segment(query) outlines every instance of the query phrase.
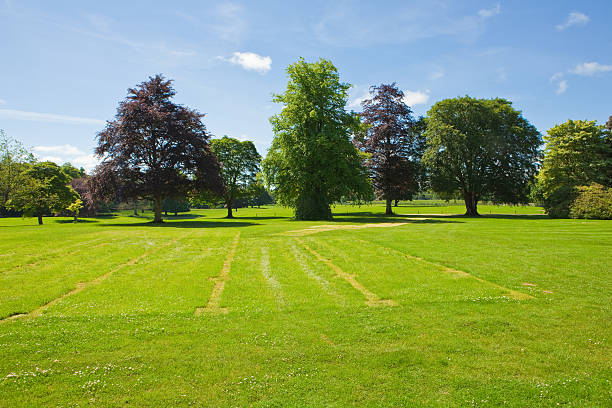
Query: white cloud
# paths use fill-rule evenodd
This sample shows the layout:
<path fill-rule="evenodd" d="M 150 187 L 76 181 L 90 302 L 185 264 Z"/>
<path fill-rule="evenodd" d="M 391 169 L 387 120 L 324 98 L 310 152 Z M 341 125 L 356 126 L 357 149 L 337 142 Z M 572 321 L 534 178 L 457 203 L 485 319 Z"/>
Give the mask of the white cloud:
<path fill-rule="evenodd" d="M 494 16 L 500 14 L 501 8 L 500 4 L 499 2 L 496 6 L 490 9 L 482 9 L 478 11 L 478 15 L 483 18 L 489 18 Z"/>
<path fill-rule="evenodd" d="M 5 100 L 1 99 L 0 100 L 0 105 L 6 105 L 7 103 Z"/>
<path fill-rule="evenodd" d="M 579 75 L 586 76 L 592 76 L 598 73 L 612 71 L 612 65 L 606 65 L 600 64 L 596 62 L 585 62 L 585 63 L 577 65 L 574 69 L 569 72 Z"/>
<path fill-rule="evenodd" d="M 565 23 L 557 25 L 556 28 L 560 31 L 572 26 L 579 25 L 583 25 L 587 24 L 590 20 L 588 16 L 582 13 L 578 12 L 570 12 Z"/>
<path fill-rule="evenodd" d="M 562 72 L 557 72 L 551 76 L 550 81 L 553 82 L 561 79 L 564 75 L 564 73 Z"/>
<path fill-rule="evenodd" d="M 249 52 L 234 52 L 232 56 L 228 59 L 222 57 L 218 57 L 218 58 L 229 62 L 233 64 L 238 65 L 247 70 L 253 70 L 259 72 L 260 74 L 264 74 L 271 69 L 272 59 L 268 56 L 261 56 L 255 53 Z"/>
<path fill-rule="evenodd" d="M 566 91 L 568 87 L 567 80 L 563 80 L 559 82 L 557 91 L 556 92 L 557 94 L 561 94 L 565 92 Z"/>
<path fill-rule="evenodd" d="M 410 107 L 421 104 L 425 104 L 428 102 L 430 95 L 430 90 L 420 91 L 416 91 L 404 90 L 404 96 L 403 101 Z"/>
<path fill-rule="evenodd" d="M 8 109 L 0 109 L 0 117 L 11 119 L 44 122 L 62 123 L 69 124 L 88 124 L 103 125 L 107 122 L 103 120 L 90 118 L 79 117 L 64 115 L 46 113 L 32 112 Z"/>
<path fill-rule="evenodd" d="M 89 172 L 95 168 L 100 162 L 94 154 L 87 154 L 75 146 L 68 144 L 63 145 L 37 146 L 33 148 L 34 153 L 40 161 L 51 161 L 60 165 L 68 162 L 78 168 L 83 167 Z"/>
<path fill-rule="evenodd" d="M 85 155 L 82 151 L 76 147 L 69 144 L 64 145 L 44 146 L 37 146 L 33 147 L 34 152 L 39 153 L 48 153 L 46 154 L 52 153 L 72 156 L 79 155 Z"/>
<path fill-rule="evenodd" d="M 367 89 L 361 96 L 355 98 L 351 101 L 350 102 L 348 106 L 350 108 L 361 108 L 361 104 L 364 100 L 372 98 L 371 97 L 370 93 Z"/>

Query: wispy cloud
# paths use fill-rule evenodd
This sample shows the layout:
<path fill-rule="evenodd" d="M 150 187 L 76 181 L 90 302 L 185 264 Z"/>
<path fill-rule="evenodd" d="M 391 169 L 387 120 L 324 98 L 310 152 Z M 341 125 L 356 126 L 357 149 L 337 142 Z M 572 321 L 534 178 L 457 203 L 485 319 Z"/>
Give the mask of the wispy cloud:
<path fill-rule="evenodd" d="M 562 72 L 558 72 L 554 74 L 553 74 L 550 79 L 551 82 L 557 81 L 561 79 L 564 75 L 564 73 Z"/>
<path fill-rule="evenodd" d="M 262 56 L 252 52 L 234 52 L 231 58 L 217 57 L 217 59 L 225 61 L 235 65 L 238 65 L 247 70 L 251 70 L 264 74 L 270 70 L 272 61 L 271 57 L 267 56 Z"/>
<path fill-rule="evenodd" d="M 405 104 L 411 107 L 417 105 L 425 104 L 429 101 L 430 95 L 430 90 L 420 91 L 416 91 L 404 90 L 404 96 L 403 100 Z"/>
<path fill-rule="evenodd" d="M 104 120 L 89 118 L 72 116 L 57 114 L 35 112 L 7 109 L 0 109 L 0 116 L 7 119 L 24 120 L 28 121 L 45 122 L 72 124 L 88 124 L 103 125 L 106 123 Z"/>
<path fill-rule="evenodd" d="M 588 23 L 590 19 L 587 15 L 579 12 L 571 12 L 568 16 L 566 21 L 562 24 L 556 26 L 557 30 L 561 31 L 566 29 L 572 26 L 579 25 L 584 25 Z"/>
<path fill-rule="evenodd" d="M 578 65 L 573 69 L 569 72 L 579 75 L 586 76 L 592 76 L 599 73 L 607 72 L 612 71 L 612 65 L 605 65 L 595 62 L 586 62 Z"/>
<path fill-rule="evenodd" d="M 87 154 L 77 147 L 70 144 L 66 144 L 62 145 L 41 145 L 33 147 L 33 151 L 37 158 L 42 161 L 51 161 L 61 165 L 64 163 L 69 162 L 76 167 L 82 167 L 89 171 L 95 168 L 99 163 L 98 158 L 93 154 Z"/>
<path fill-rule="evenodd" d="M 561 94 L 565 92 L 568 88 L 568 84 L 567 80 L 562 80 L 558 83 L 558 87 L 556 91 L 557 94 Z"/>
<path fill-rule="evenodd" d="M 478 15 L 483 18 L 489 18 L 498 15 L 501 11 L 501 7 L 499 2 L 495 7 L 488 9 L 482 9 L 478 11 Z"/>
<path fill-rule="evenodd" d="M 7 103 L 4 99 L 0 99 L 0 105 L 6 105 Z"/>
<path fill-rule="evenodd" d="M 428 76 L 429 79 L 432 80 L 436 80 L 441 78 L 445 76 L 445 74 L 444 70 L 440 68 L 441 69 L 436 69 L 430 72 Z"/>
<path fill-rule="evenodd" d="M 211 27 L 213 32 L 221 39 L 227 41 L 236 42 L 240 41 L 247 27 L 246 20 L 244 16 L 245 13 L 243 7 L 237 4 L 229 2 L 218 4 L 214 11 L 216 22 Z"/>
<path fill-rule="evenodd" d="M 439 7 L 431 7 L 431 0 L 415 0 L 408 2 L 402 2 L 399 6 L 385 9 L 385 18 L 371 18 L 380 14 L 380 6 L 374 2 L 363 2 L 357 7 L 350 1 L 338 0 L 329 4 L 320 17 L 313 25 L 313 31 L 316 38 L 321 42 L 335 46 L 352 47 L 365 47 L 380 44 L 401 44 L 415 42 L 428 38 L 443 36 L 449 36 L 458 41 L 472 41 L 480 35 L 484 28 L 484 20 L 476 14 L 467 14 L 459 7 L 458 3 L 442 0 L 436 2 Z"/>

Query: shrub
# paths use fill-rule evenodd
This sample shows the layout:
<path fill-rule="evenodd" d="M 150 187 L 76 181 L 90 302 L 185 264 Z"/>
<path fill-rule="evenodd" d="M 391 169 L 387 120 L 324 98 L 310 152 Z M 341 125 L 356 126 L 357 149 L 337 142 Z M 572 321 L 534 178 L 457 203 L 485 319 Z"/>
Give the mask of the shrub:
<path fill-rule="evenodd" d="M 576 198 L 570 206 L 570 216 L 573 218 L 596 219 L 612 219 L 612 189 L 608 188 L 596 183 L 589 186 L 582 186 L 577 188 L 578 194 Z"/>
<path fill-rule="evenodd" d="M 547 214 L 552 218 L 569 218 L 570 212 L 570 207 L 578 194 L 577 189 L 573 186 L 564 186 L 556 189 L 546 198 L 544 200 L 543 206 Z"/>

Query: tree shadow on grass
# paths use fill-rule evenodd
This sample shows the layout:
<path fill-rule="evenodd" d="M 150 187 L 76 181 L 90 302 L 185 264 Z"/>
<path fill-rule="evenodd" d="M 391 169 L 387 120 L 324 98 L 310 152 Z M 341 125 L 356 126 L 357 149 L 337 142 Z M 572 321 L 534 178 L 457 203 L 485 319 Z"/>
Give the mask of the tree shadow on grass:
<path fill-rule="evenodd" d="M 352 212 L 348 213 L 344 213 L 336 214 L 331 222 L 373 223 L 396 223 L 400 222 L 421 223 L 442 223 L 440 222 L 453 223 L 461 222 L 463 221 L 449 220 L 450 217 L 439 216 L 415 215 L 400 215 L 396 214 L 389 216 L 380 213 L 366 212 Z"/>
<path fill-rule="evenodd" d="M 258 225 L 258 223 L 234 221 L 229 221 L 225 222 L 219 221 L 180 221 L 176 222 L 170 222 L 156 223 L 150 222 L 128 223 L 104 224 L 101 226 L 106 227 L 143 227 L 166 228 L 202 228 L 243 227 Z"/>
<path fill-rule="evenodd" d="M 76 223 L 75 221 L 71 219 L 63 220 L 54 220 L 55 223 L 62 224 L 84 224 L 97 223 L 101 222 L 95 219 L 89 219 L 79 218 L 79 219 Z"/>

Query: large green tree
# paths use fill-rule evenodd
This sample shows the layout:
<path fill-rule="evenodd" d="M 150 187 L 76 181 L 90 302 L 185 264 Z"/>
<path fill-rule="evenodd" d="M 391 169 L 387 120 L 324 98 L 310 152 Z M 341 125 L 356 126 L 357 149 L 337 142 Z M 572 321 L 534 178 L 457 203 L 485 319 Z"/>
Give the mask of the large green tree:
<path fill-rule="evenodd" d="M 204 115 L 171 101 L 175 94 L 171 81 L 158 75 L 129 90 L 127 98 L 119 104 L 115 120 L 108 122 L 106 128 L 98 134 L 98 145 L 95 152 L 104 160 L 97 168 L 92 181 L 96 197 L 104 198 L 117 198 L 127 201 L 138 199 L 148 199 L 154 202 L 154 222 L 162 222 L 162 201 L 166 198 L 181 198 L 188 194 L 209 190 L 219 194 L 223 193 L 224 187 L 220 174 L 220 164 L 212 152 L 208 143 L 210 136 L 202 122 Z"/>
<path fill-rule="evenodd" d="M 569 208 L 577 193 L 576 186 L 585 186 L 596 183 L 606 186 L 612 186 L 612 138 L 609 131 L 595 121 L 577 120 L 569 120 L 565 123 L 552 127 L 544 138 L 546 143 L 542 167 L 537 178 L 537 187 L 544 201 L 545 210 L 553 217 L 569 217 Z"/>
<path fill-rule="evenodd" d="M 363 163 L 364 159 L 352 142 L 352 137 L 360 128 L 358 117 L 346 111 L 348 84 L 341 82 L 336 68 L 329 60 L 321 59 L 313 64 L 301 59 L 287 68 L 289 79 L 285 93 L 274 96 L 274 101 L 283 104 L 282 111 L 270 119 L 275 135 L 271 147 L 263 164 L 263 168 L 267 183 L 273 188 L 274 194 L 280 204 L 295 208 L 295 219 L 306 220 L 332 219 L 330 204 L 344 197 L 360 199 L 371 197 L 371 189 Z"/>
<path fill-rule="evenodd" d="M 528 185 L 535 173 L 541 139 L 539 132 L 506 99 L 477 99 L 466 96 L 437 102 L 428 112 L 426 135 L 427 147 L 422 161 L 427 164 L 432 188 L 438 192 L 448 194 L 458 192 L 463 196 L 466 207 L 466 216 L 478 216 L 477 205 L 480 200 L 485 199 L 507 203 L 520 203 L 528 201 Z"/>
<path fill-rule="evenodd" d="M 43 225 L 43 216 L 47 214 L 60 212 L 64 210 L 80 196 L 68 185 L 71 181 L 71 177 L 64 173 L 58 165 L 52 162 L 47 161 L 45 162 L 35 163 L 31 167 L 24 171 L 22 181 L 18 189 L 8 201 L 9 206 L 15 209 L 22 211 L 25 215 L 36 216 L 40 225 Z"/>
<path fill-rule="evenodd" d="M 222 164 L 221 175 L 225 184 L 226 188 L 223 198 L 227 208 L 227 218 L 233 218 L 233 205 L 235 200 L 248 193 L 248 186 L 254 182 L 260 166 L 261 158 L 252 141 L 242 141 L 225 136 L 223 138 L 211 140 L 211 149 Z"/>
<path fill-rule="evenodd" d="M 8 209 L 7 203 L 11 197 L 24 182 L 24 172 L 35 160 L 34 156 L 18 141 L 12 138 L 8 137 L 4 131 L 0 129 L 0 215 L 6 213 Z"/>

